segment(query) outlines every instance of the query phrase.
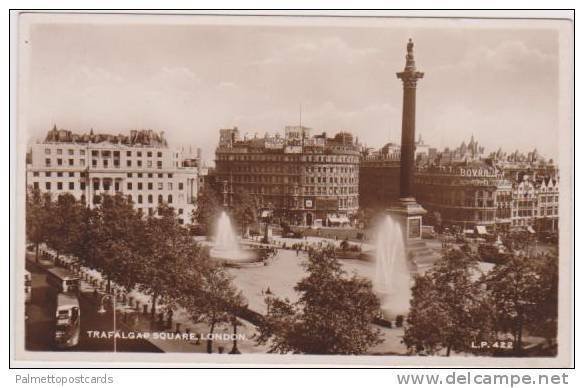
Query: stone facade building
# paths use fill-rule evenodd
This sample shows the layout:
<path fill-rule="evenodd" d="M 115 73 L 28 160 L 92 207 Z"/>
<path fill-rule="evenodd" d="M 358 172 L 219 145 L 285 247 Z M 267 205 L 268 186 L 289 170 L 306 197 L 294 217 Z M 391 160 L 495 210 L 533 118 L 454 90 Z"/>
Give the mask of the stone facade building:
<path fill-rule="evenodd" d="M 112 195 L 119 192 L 130 197 L 136 208 L 152 215 L 159 203 L 165 202 L 176 209 L 180 223 L 190 223 L 197 193 L 197 164 L 190 155 L 183 159 L 183 153 L 169 148 L 163 134 L 156 133 L 150 130 L 131 131 L 129 135 L 116 135 L 88 133 L 80 135 L 54 127 L 47 135 L 44 141 L 31 146 L 29 159 L 27 165 L 27 185 L 56 194 L 68 193 L 92 206 L 99 203 L 101 194 L 107 193 Z"/>
<path fill-rule="evenodd" d="M 341 132 L 329 139 L 326 134 L 312 135 L 310 128 L 299 126 L 287 126 L 283 138 L 280 134 L 241 138 L 238 128 L 220 130 L 220 138 L 216 153 L 215 183 L 220 191 L 228 195 L 241 191 L 258 197 L 262 212 L 267 211 L 273 214 L 277 219 L 297 225 L 310 225 L 337 226 L 348 225 L 359 208 L 359 146 L 350 133 Z"/>

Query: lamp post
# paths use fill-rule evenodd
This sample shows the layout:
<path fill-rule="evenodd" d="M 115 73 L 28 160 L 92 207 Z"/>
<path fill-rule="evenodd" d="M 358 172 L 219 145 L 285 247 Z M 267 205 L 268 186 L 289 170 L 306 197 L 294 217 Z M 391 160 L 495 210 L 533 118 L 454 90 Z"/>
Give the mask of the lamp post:
<path fill-rule="evenodd" d="M 106 294 L 104 295 L 103 295 L 100 302 L 100 306 L 98 310 L 99 315 L 100 314 L 105 314 L 106 312 L 104 304 L 105 299 L 109 299 L 112 301 L 113 311 L 113 328 L 114 334 L 113 338 L 114 352 L 118 351 L 117 350 L 116 333 L 117 333 L 116 328 L 116 297 L 110 294 Z"/>
<path fill-rule="evenodd" d="M 262 295 L 266 296 L 265 297 L 267 307 L 267 311 L 266 315 L 269 315 L 272 301 L 272 296 L 273 294 L 269 286 L 268 286 L 266 290 L 262 290 Z"/>
<path fill-rule="evenodd" d="M 240 323 L 238 321 L 236 316 L 235 315 L 232 317 L 233 335 L 233 345 L 232 350 L 228 353 L 231 354 L 241 354 L 241 353 L 237 347 L 237 327 Z"/>

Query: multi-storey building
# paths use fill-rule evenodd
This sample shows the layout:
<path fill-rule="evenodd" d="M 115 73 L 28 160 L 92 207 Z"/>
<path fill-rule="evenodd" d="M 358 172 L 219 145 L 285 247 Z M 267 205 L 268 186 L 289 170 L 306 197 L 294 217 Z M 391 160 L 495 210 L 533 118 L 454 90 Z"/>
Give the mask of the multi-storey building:
<path fill-rule="evenodd" d="M 485 157 L 484 149 L 473 137 L 467 144 L 463 142 L 459 147 L 438 153 L 430 147 L 427 153 L 419 154 L 416 160 L 417 166 L 414 177 L 414 194 L 419 203 L 427 210 L 441 213 L 442 222 L 468 228 L 479 226 L 492 230 L 526 229 L 530 231 L 557 231 L 558 193 L 558 171 L 552 160 L 546 161 L 534 150 L 526 155 L 516 152 L 508 156 L 500 150 Z M 399 146 L 389 143 L 378 151 L 370 151 L 362 155 L 360 170 L 360 201 L 362 206 L 374 209 L 385 209 L 399 196 L 399 175 L 400 163 Z"/>
<path fill-rule="evenodd" d="M 279 135 L 241 139 L 237 128 L 220 130 L 220 140 L 216 152 L 215 182 L 219 190 L 227 194 L 237 191 L 241 191 L 258 196 L 262 210 L 272 211 L 275 217 L 299 225 L 312 225 L 318 222 L 328 226 L 347 225 L 356 213 L 359 206 L 359 146 L 348 132 L 340 132 L 331 139 L 324 134 L 311 136 L 309 128 L 298 126 L 287 126 L 284 138 Z"/>
<path fill-rule="evenodd" d="M 113 135 L 88 133 L 80 135 L 54 127 L 47 135 L 44 141 L 31 146 L 29 162 L 27 166 L 27 185 L 56 194 L 69 193 L 91 206 L 99 203 L 101 194 L 110 194 L 121 193 L 128 196 L 138 209 L 150 214 L 154 212 L 159 203 L 165 202 L 175 208 L 181 223 L 190 223 L 197 193 L 197 165 L 190 159 L 184 159 L 181 152 L 170 149 L 162 133 L 158 134 L 150 130 L 131 131 L 129 135 Z"/>
<path fill-rule="evenodd" d="M 439 212 L 444 223 L 458 225 L 466 229 L 478 226 L 483 226 L 491 230 L 496 229 L 498 208 L 497 199 L 498 188 L 510 186 L 504 179 L 501 172 L 491 165 L 480 161 L 465 163 L 453 163 L 447 166 L 433 166 L 418 167 L 414 181 L 414 189 L 416 198 L 426 210 Z"/>

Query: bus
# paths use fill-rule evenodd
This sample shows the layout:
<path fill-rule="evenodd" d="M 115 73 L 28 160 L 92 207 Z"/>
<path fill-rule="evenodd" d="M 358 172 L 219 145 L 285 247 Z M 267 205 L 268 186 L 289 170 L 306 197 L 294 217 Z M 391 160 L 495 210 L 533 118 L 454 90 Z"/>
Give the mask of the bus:
<path fill-rule="evenodd" d="M 25 297 L 25 303 L 27 303 L 31 302 L 32 286 L 32 281 L 31 274 L 29 271 L 25 269 L 24 281 Z"/>
<path fill-rule="evenodd" d="M 57 297 L 55 336 L 55 345 L 59 348 L 66 348 L 78 345 L 80 334 L 80 311 L 78 298 L 75 295 L 59 293 Z"/>
<path fill-rule="evenodd" d="M 58 292 L 63 293 L 77 294 L 79 291 L 80 280 L 78 276 L 66 269 L 58 267 L 48 269 L 47 279 L 47 283 L 58 290 Z"/>

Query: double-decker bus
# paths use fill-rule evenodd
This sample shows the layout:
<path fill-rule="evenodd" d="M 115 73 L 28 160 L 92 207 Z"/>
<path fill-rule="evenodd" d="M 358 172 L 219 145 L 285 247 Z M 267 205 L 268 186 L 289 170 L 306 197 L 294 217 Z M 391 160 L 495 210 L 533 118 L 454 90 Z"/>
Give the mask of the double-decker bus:
<path fill-rule="evenodd" d="M 59 293 L 57 297 L 56 317 L 55 336 L 55 345 L 59 348 L 64 348 L 73 347 L 78 344 L 80 335 L 80 311 L 78 298 L 75 295 Z"/>
<path fill-rule="evenodd" d="M 27 270 L 25 269 L 24 281 L 25 299 L 25 303 L 29 303 L 31 301 L 32 289 L 32 280 L 31 273 Z"/>
<path fill-rule="evenodd" d="M 47 279 L 47 283 L 58 290 L 58 292 L 68 294 L 77 294 L 79 291 L 80 280 L 78 276 L 66 269 L 58 267 L 48 269 Z"/>

